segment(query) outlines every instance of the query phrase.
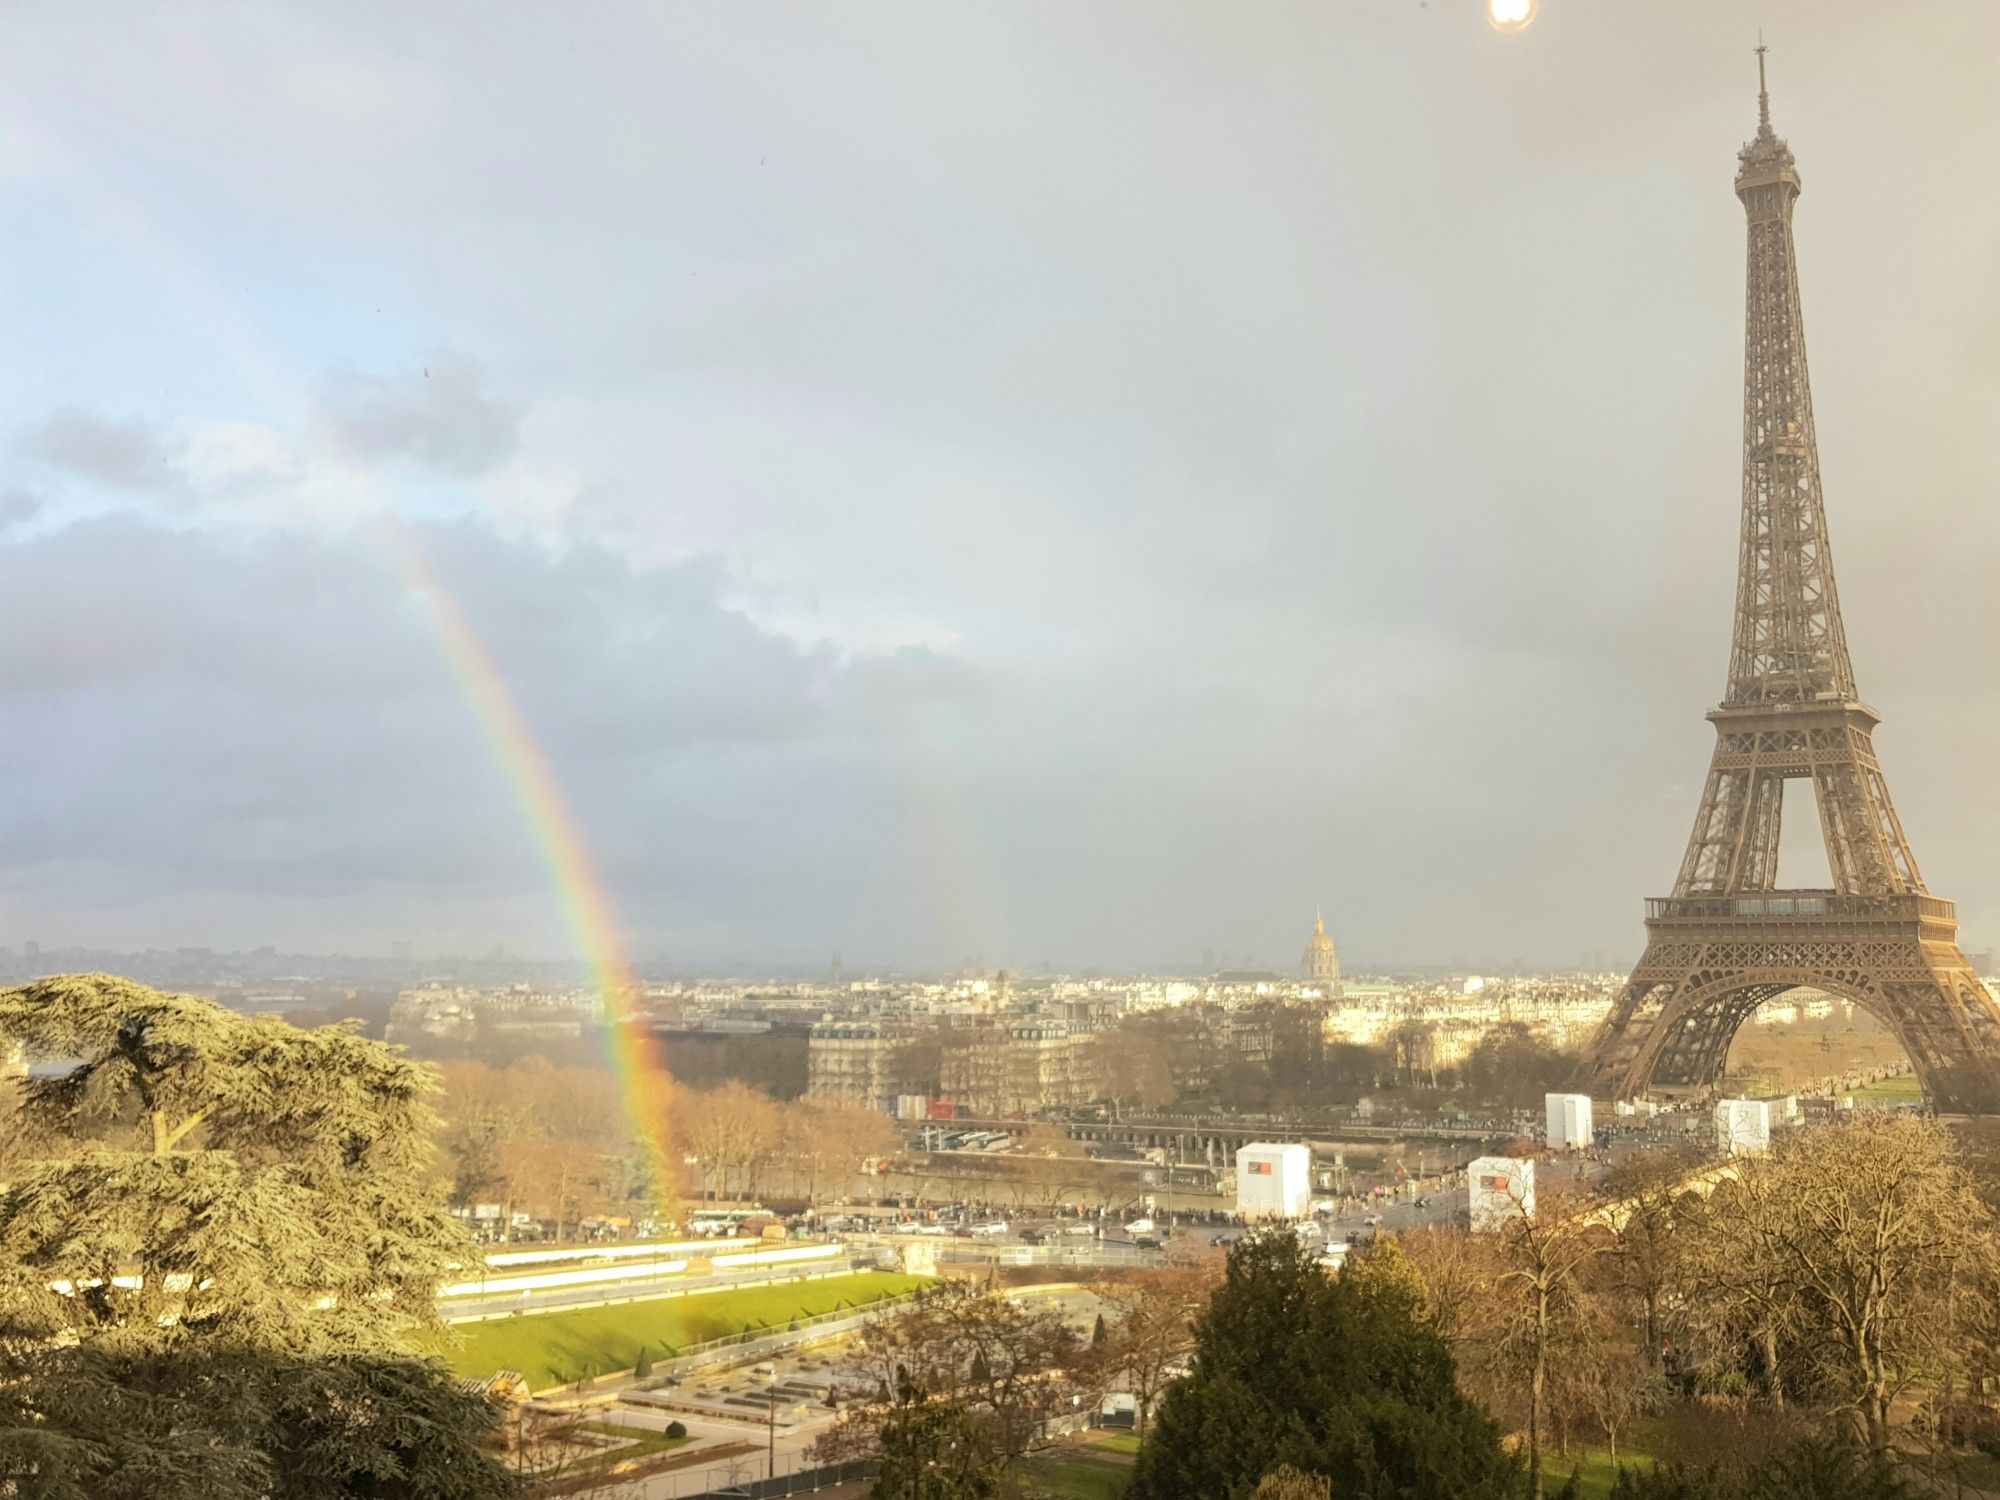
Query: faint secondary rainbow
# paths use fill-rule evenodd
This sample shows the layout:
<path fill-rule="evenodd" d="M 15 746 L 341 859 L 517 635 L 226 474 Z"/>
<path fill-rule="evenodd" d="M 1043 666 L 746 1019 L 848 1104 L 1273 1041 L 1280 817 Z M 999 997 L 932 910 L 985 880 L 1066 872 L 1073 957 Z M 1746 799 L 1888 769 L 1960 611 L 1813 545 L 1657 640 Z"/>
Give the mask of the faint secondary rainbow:
<path fill-rule="evenodd" d="M 387 552 L 419 604 L 513 794 L 549 871 L 573 942 L 604 1004 L 613 1061 L 631 1119 L 648 1153 L 656 1191 L 665 1198 L 676 1194 L 677 1170 L 672 1131 L 672 1079 L 641 1002 L 641 987 L 624 953 L 612 906 L 560 784 L 497 665 L 453 596 L 399 521 L 385 520 L 378 529 Z"/>

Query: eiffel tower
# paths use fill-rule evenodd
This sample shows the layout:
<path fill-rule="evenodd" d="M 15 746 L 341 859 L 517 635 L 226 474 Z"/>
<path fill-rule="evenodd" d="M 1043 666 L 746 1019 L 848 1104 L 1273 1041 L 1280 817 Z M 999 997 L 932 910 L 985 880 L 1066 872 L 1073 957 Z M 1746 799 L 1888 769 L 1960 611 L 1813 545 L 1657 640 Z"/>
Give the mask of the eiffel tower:
<path fill-rule="evenodd" d="M 1956 1112 L 2000 1111 L 2000 1012 L 1958 948 L 1954 903 L 1928 893 L 1892 804 L 1870 737 L 1880 718 L 1858 698 L 1838 603 L 1820 482 L 1795 256 L 1792 210 L 1802 187 L 1791 150 L 1772 130 L 1761 43 L 1758 133 L 1741 151 L 1734 187 L 1748 218 L 1742 510 L 1736 611 L 1726 696 L 1710 717 L 1719 739 L 1673 895 L 1647 901 L 1647 949 L 1594 1042 L 1588 1065 L 1592 1091 L 1602 1097 L 1707 1094 L 1721 1080 L 1732 1036 L 1761 1002 L 1806 986 L 1856 1002 L 1894 1032 L 1936 1108 Z M 1785 890 L 1776 884 L 1784 783 L 1795 778 L 1812 782 L 1833 887 Z"/>

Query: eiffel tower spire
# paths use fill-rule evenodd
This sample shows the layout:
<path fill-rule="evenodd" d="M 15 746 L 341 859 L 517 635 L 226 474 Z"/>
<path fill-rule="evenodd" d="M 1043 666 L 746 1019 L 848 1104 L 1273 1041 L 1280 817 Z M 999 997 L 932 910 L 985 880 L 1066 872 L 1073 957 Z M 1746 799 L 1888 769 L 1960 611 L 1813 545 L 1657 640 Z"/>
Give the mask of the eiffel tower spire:
<path fill-rule="evenodd" d="M 1718 741 L 1673 896 L 1648 902 L 1648 947 L 1592 1049 L 1593 1086 L 1618 1098 L 1650 1090 L 1703 1091 L 1720 1079 L 1735 1030 L 1761 1002 L 1794 987 L 1811 986 L 1852 999 L 1891 1027 L 1941 1108 L 2000 1109 L 2000 1013 L 1957 946 L 1955 907 L 1926 891 L 1871 745 L 1878 716 L 1858 698 L 1835 585 L 1815 434 L 1792 225 L 1801 182 L 1791 148 L 1772 128 L 1764 46 L 1759 38 L 1759 127 L 1739 153 L 1734 189 L 1745 210 L 1748 232 L 1739 570 L 1728 680 L 1721 705 L 1710 713 Z M 1784 785 L 1794 779 L 1811 781 L 1833 887 L 1809 890 L 1780 888 L 1778 864 Z"/>
<path fill-rule="evenodd" d="M 1735 189 L 1748 217 L 1743 460 L 1743 513 L 1737 611 L 1726 704 L 1733 705 L 1821 702 L 1855 697 L 1854 681 L 1835 589 L 1821 490 L 1791 215 L 1802 186 L 1790 148 L 1772 131 L 1762 42 L 1759 43 L 1759 131 L 1740 153 Z"/>
<path fill-rule="evenodd" d="M 1768 49 L 1763 40 L 1761 28 L 1758 34 L 1758 45 L 1755 50 L 1758 59 L 1759 79 L 1759 138 L 1769 137 L 1771 133 L 1768 90 L 1766 77 L 1765 60 Z"/>
<path fill-rule="evenodd" d="M 1675 895 L 1776 889 L 1784 781 L 1811 778 L 1835 890 L 1842 894 L 1921 893 L 1926 889 L 1895 812 L 1871 743 L 1877 716 L 1859 700 L 1838 600 L 1822 491 L 1798 281 L 1792 211 L 1802 188 L 1792 151 L 1771 127 L 1763 49 L 1759 46 L 1759 131 L 1740 151 L 1734 189 L 1746 212 L 1747 228 L 1741 515 L 1737 599 L 1727 686 L 1717 711 L 1718 747 Z"/>

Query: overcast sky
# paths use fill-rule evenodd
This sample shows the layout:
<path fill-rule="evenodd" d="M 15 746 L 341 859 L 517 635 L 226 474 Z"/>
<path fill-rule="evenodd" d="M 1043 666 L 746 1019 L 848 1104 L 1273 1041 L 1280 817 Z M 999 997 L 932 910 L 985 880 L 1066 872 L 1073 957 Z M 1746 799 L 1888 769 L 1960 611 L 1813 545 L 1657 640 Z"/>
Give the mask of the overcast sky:
<path fill-rule="evenodd" d="M 511 788 L 384 534 L 395 516 L 486 643 L 567 792 L 635 953 L 703 967 L 796 963 L 1104 967 L 1295 961 L 1318 904 L 1351 963 L 1630 960 L 1644 898 L 1671 886 L 1708 758 L 1727 654 L 1738 491 L 1743 236 L 1733 154 L 1755 126 L 1754 28 L 1770 39 L 1774 120 L 1801 160 L 1801 262 L 1834 550 L 1862 693 L 1886 716 L 1876 742 L 1930 888 L 1959 900 L 1971 949 L 2000 943 L 2000 5 L 1548 0 L 1528 33 L 1496 35 L 1477 0 L 1012 4 L 264 4 L 14 5 L 0 53 L 0 942 L 567 952 L 561 909 Z"/>

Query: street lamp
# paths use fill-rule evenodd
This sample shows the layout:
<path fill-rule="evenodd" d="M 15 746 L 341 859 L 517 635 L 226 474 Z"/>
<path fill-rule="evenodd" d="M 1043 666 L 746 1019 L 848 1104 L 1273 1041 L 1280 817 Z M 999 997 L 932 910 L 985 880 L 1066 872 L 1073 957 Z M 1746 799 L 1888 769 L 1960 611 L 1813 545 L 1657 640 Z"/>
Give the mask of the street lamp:
<path fill-rule="evenodd" d="M 767 1478 L 775 1478 L 775 1416 L 776 1368 L 775 1363 L 766 1363 L 755 1366 L 755 1373 L 768 1376 L 767 1395 Z"/>

